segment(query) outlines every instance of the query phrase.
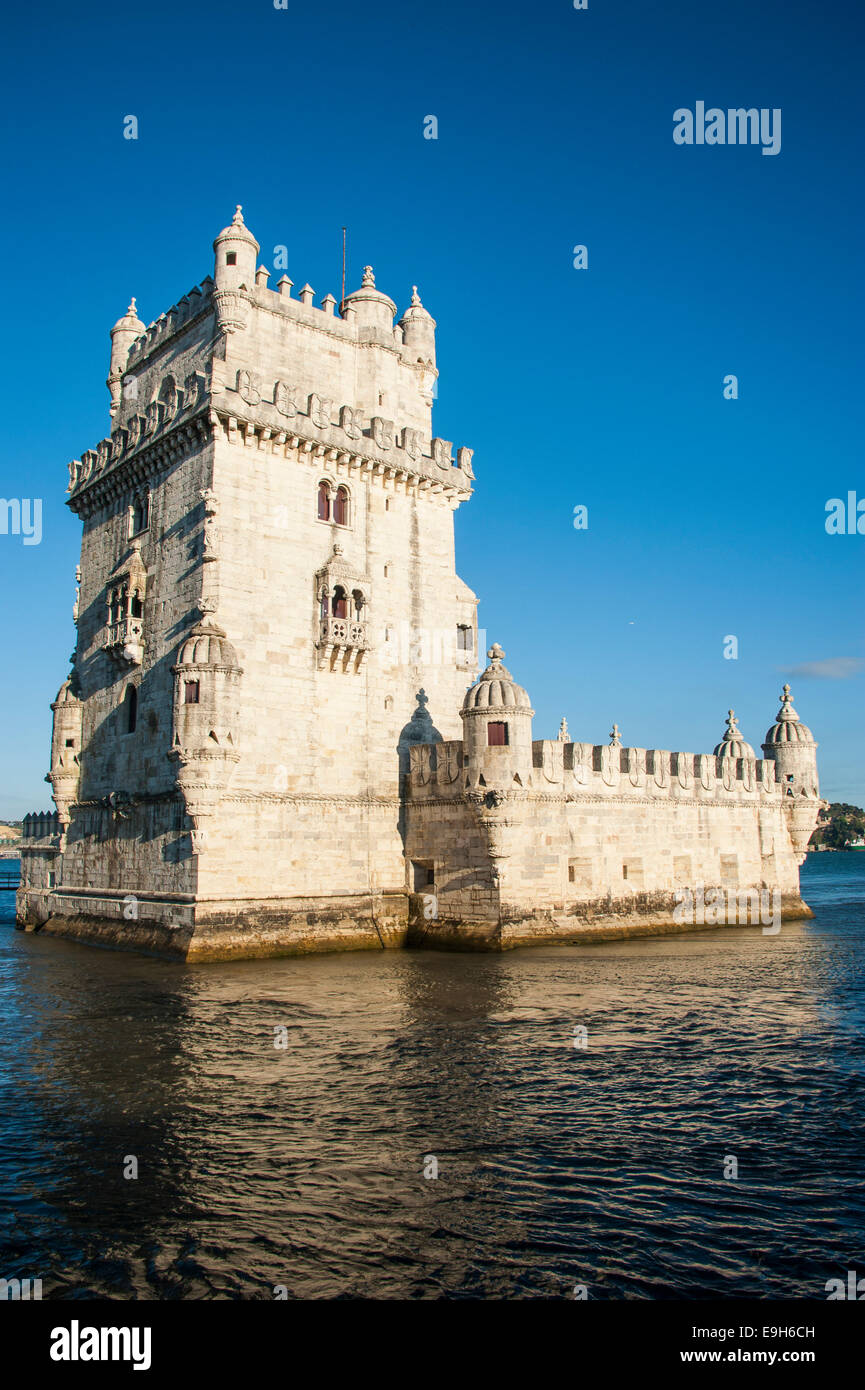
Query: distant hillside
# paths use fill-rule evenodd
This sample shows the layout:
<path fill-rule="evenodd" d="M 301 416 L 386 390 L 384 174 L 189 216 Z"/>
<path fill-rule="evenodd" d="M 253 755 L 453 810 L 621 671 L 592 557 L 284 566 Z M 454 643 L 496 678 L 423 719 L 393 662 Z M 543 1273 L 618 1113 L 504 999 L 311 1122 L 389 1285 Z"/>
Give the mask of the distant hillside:
<path fill-rule="evenodd" d="M 823 845 L 835 849 L 844 849 L 849 845 L 862 841 L 865 836 L 865 812 L 862 808 L 846 803 L 830 803 L 827 808 L 824 802 L 824 807 L 821 811 L 817 826 L 811 838 L 810 845 Z"/>
<path fill-rule="evenodd" d="M 21 838 L 21 828 L 20 824 L 0 823 L 0 843 L 12 843 Z"/>

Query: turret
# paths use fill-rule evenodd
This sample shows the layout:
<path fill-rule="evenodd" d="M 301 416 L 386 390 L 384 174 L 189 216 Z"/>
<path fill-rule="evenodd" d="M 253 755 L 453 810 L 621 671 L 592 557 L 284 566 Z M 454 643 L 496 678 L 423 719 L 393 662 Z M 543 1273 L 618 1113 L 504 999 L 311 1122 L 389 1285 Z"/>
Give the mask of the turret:
<path fill-rule="evenodd" d="M 126 370 L 129 352 L 132 345 L 139 336 L 145 332 L 145 324 L 137 317 L 136 300 L 132 298 L 125 315 L 118 320 L 111 330 L 111 351 L 109 375 L 106 382 L 111 395 L 110 413 L 113 417 L 118 411 L 122 396 L 122 379 Z"/>
<path fill-rule="evenodd" d="M 744 738 L 738 726 L 738 721 L 733 709 L 729 709 L 726 728 L 721 742 L 714 749 L 714 757 L 738 759 L 745 758 L 752 760 L 756 760 L 756 754 L 753 748 Z"/>
<path fill-rule="evenodd" d="M 344 318 L 356 320 L 361 338 L 365 337 L 364 329 L 383 329 L 383 341 L 389 346 L 393 347 L 393 321 L 396 311 L 396 303 L 376 288 L 374 273 L 371 266 L 365 266 L 363 272 L 361 288 L 348 295 L 340 306 L 340 311 Z"/>
<path fill-rule="evenodd" d="M 436 360 L 435 349 L 435 321 L 423 306 L 415 284 L 412 288 L 412 295 L 410 305 L 400 321 L 399 325 L 403 333 L 404 350 L 403 357 L 412 364 L 421 364 L 434 370 Z"/>
<path fill-rule="evenodd" d="M 249 294 L 254 288 L 259 244 L 244 223 L 241 205 L 238 205 L 231 224 L 222 230 L 213 243 L 215 258 L 213 299 L 220 333 L 229 333 L 245 327 Z"/>
<path fill-rule="evenodd" d="M 196 626 L 181 646 L 173 672 L 175 677 L 173 742 L 168 755 L 177 762 L 177 785 L 184 797 L 187 813 L 193 821 L 193 846 L 197 853 L 206 846 L 206 820 L 215 813 L 238 759 L 239 684 L 242 673 L 234 647 L 227 639 L 224 630 L 208 620 Z"/>
<path fill-rule="evenodd" d="M 775 762 L 776 781 L 780 788 L 792 842 L 801 862 L 805 855 L 808 842 L 815 827 L 820 804 L 816 754 L 817 745 L 809 728 L 802 723 L 792 704 L 792 696 L 789 685 L 785 684 L 776 721 L 767 732 L 763 748 L 764 755 Z"/>
<path fill-rule="evenodd" d="M 492 788 L 509 788 L 515 784 L 528 786 L 532 768 L 532 710 L 528 693 L 518 685 L 503 664 L 504 652 L 497 643 L 486 653 L 491 663 L 466 694 L 462 706 L 464 763 L 470 786 L 485 785 Z"/>
<path fill-rule="evenodd" d="M 77 799 L 80 771 L 79 763 L 82 735 L 82 704 L 73 692 L 71 676 L 62 684 L 55 701 L 51 706 L 53 718 L 51 753 L 51 769 L 44 779 L 50 784 L 62 831 L 68 826 L 70 820 L 69 807 Z"/>

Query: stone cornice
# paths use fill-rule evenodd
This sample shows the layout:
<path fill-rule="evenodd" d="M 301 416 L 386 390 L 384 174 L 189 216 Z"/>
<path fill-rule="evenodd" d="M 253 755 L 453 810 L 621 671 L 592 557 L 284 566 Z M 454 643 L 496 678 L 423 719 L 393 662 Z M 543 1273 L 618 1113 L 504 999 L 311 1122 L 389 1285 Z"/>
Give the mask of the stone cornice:
<path fill-rule="evenodd" d="M 168 427 L 160 422 L 137 443 L 130 446 L 129 429 L 118 429 L 110 439 L 102 441 L 96 450 L 85 451 L 81 460 L 70 463 L 70 485 L 67 505 L 79 516 L 86 517 L 99 507 L 151 483 L 165 467 L 191 454 L 211 437 L 211 421 L 205 402 L 196 402 L 195 414 L 180 410 Z"/>
<path fill-rule="evenodd" d="M 301 394 L 287 382 L 275 381 L 266 390 L 255 374 L 243 368 L 236 375 L 236 388 L 221 386 L 215 371 L 211 401 L 212 418 L 232 443 L 285 456 L 295 453 L 321 465 L 352 471 L 426 491 L 445 493 L 454 507 L 471 495 L 474 475 L 471 466 L 472 450 L 458 448 L 456 465 L 452 460 L 452 443 L 438 438 L 425 439 L 419 430 L 396 425 L 394 421 L 373 415 L 365 425 L 356 409 L 343 403 L 335 410 L 334 402 L 314 393 Z M 330 417 L 338 413 L 338 424 Z"/>

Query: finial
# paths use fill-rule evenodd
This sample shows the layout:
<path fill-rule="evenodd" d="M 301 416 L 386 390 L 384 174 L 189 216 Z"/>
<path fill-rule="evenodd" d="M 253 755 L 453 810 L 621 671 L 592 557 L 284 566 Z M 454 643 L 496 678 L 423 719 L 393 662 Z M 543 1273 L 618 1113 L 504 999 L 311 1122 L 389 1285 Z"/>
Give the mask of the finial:
<path fill-rule="evenodd" d="M 733 709 L 728 709 L 727 727 L 725 734 L 725 739 L 736 737 L 742 737 L 738 728 L 738 721 Z"/>
<path fill-rule="evenodd" d="M 412 288 L 411 305 L 415 307 L 422 307 L 421 300 L 419 295 L 417 286 L 413 284 Z"/>
<path fill-rule="evenodd" d="M 242 213 L 242 206 L 238 204 L 236 207 L 235 213 L 232 220 L 232 225 L 244 225 Z"/>
<path fill-rule="evenodd" d="M 557 737 L 558 741 L 567 742 L 569 741 L 569 733 L 566 716 L 562 716 L 560 725 Z"/>
<path fill-rule="evenodd" d="M 373 269 L 370 265 L 363 268 L 362 284 L 362 288 L 375 288 L 375 279 Z"/>
<path fill-rule="evenodd" d="M 136 298 L 132 297 L 129 305 L 127 310 L 127 314 L 132 316 L 137 317 Z"/>
<path fill-rule="evenodd" d="M 505 653 L 498 643 L 494 643 L 487 652 L 487 658 L 494 662 L 503 660 L 505 656 Z"/>
<path fill-rule="evenodd" d="M 784 684 L 781 699 L 781 706 L 777 718 L 779 721 L 784 720 L 788 721 L 799 722 L 799 718 L 798 714 L 793 707 L 791 689 L 789 684 Z"/>
<path fill-rule="evenodd" d="M 426 694 L 425 689 L 421 688 L 417 694 L 417 702 L 419 707 L 424 708 L 429 702 L 429 698 Z"/>
<path fill-rule="evenodd" d="M 611 731 L 610 732 L 610 746 L 621 747 L 621 742 L 620 731 L 617 723 L 614 723 Z"/>

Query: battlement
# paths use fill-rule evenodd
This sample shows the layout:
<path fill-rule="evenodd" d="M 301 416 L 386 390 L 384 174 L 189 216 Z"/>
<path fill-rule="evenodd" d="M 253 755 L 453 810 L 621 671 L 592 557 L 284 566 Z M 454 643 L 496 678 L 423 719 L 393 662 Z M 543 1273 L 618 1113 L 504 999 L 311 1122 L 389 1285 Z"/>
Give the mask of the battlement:
<path fill-rule="evenodd" d="M 549 740 L 532 741 L 533 784 L 525 790 L 528 796 L 562 795 L 570 799 L 622 796 L 729 801 L 782 799 L 773 760 L 723 757 L 717 755 Z M 412 798 L 453 797 L 468 789 L 462 741 L 451 741 L 434 744 L 415 744 L 410 751 L 409 794 Z M 491 760 L 506 749 L 489 748 Z"/>
<path fill-rule="evenodd" d="M 52 812 L 29 813 L 23 817 L 22 826 L 22 842 L 40 841 L 60 835 L 61 827 L 57 811 Z"/>
<path fill-rule="evenodd" d="M 288 456 L 290 451 L 335 465 L 355 467 L 395 481 L 412 481 L 422 490 L 445 493 L 454 507 L 471 495 L 473 449 L 460 447 L 454 464 L 451 442 L 436 437 L 425 439 L 418 430 L 378 416 L 368 416 L 347 403 L 337 407 L 316 392 L 301 395 L 292 384 L 277 380 L 265 386 L 259 376 L 247 369 L 235 370 L 231 382 L 225 383 L 226 363 L 213 361 L 210 392 L 203 372 L 188 373 L 181 389 L 170 374 L 163 379 L 157 398 L 149 402 L 144 413 L 133 413 L 104 440 L 69 464 L 69 494 L 72 507 L 95 482 L 115 473 L 127 459 L 139 455 L 174 428 L 187 424 L 202 406 L 209 404 L 208 430 L 219 425 L 230 441 Z"/>
<path fill-rule="evenodd" d="M 129 349 L 127 371 L 139 366 L 155 351 L 160 348 L 180 331 L 186 328 L 203 314 L 212 311 L 213 279 L 208 275 L 200 284 L 195 286 L 174 305 L 149 324 L 144 332 L 134 340 Z"/>

